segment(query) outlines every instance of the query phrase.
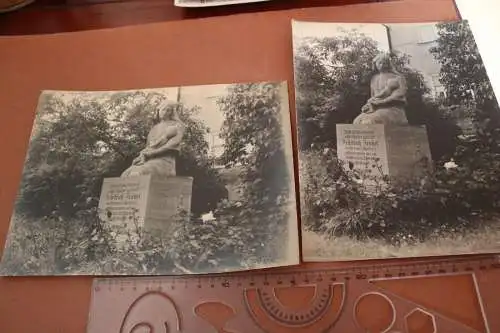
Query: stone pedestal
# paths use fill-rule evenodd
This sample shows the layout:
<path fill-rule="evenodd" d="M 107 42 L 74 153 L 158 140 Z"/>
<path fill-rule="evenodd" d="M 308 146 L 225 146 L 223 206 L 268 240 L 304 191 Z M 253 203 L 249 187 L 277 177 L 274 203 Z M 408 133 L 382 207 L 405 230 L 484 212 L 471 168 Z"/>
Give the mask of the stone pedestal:
<path fill-rule="evenodd" d="M 190 213 L 191 207 L 191 202 L 193 178 L 189 177 L 170 177 L 160 178 L 149 175 L 144 176 L 136 176 L 117 178 L 105 178 L 103 182 L 99 204 L 99 211 L 102 219 L 116 225 L 124 225 L 132 227 L 136 224 L 149 230 L 156 229 L 160 229 L 167 230 L 180 210 Z"/>
<path fill-rule="evenodd" d="M 386 175 L 392 178 L 402 178 L 418 176 L 425 168 L 430 166 L 432 160 L 425 126 L 403 126 L 369 125 L 337 124 L 337 155 L 340 160 L 347 164 L 352 163 L 355 169 L 366 175 L 379 176 Z"/>

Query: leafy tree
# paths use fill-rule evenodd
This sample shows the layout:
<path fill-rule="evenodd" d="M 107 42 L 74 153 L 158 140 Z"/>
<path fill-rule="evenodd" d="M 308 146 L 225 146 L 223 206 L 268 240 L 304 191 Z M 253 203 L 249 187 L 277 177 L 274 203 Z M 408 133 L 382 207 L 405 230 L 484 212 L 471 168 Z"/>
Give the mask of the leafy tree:
<path fill-rule="evenodd" d="M 177 160 L 177 171 L 180 176 L 193 176 L 193 189 L 191 201 L 191 213 L 196 216 L 216 209 L 218 202 L 223 198 L 227 198 L 228 194 L 226 189 L 216 169 L 213 168 L 214 161 L 208 155 L 209 146 L 205 139 L 205 135 L 208 130 L 204 124 L 193 117 L 199 109 L 188 109 L 184 108 L 180 113 L 180 117 L 186 126 L 185 139 L 182 144 L 179 156 Z"/>
<path fill-rule="evenodd" d="M 243 190 L 243 196 L 247 199 L 260 202 L 269 202 L 272 206 L 284 193 L 288 193 L 289 175 L 281 169 L 276 167 L 286 165 L 290 162 L 285 159 L 285 146 L 282 133 L 283 129 L 281 119 L 283 110 L 281 105 L 280 86 L 274 83 L 257 84 L 242 84 L 231 87 L 227 96 L 220 99 L 219 105 L 226 116 L 222 127 L 221 136 L 225 141 L 222 159 L 225 165 L 229 167 L 239 165 L 243 166 L 242 179 L 246 186 Z"/>
<path fill-rule="evenodd" d="M 311 38 L 304 40 L 297 48 L 295 54 L 295 82 L 297 95 L 296 99 L 299 129 L 299 141 L 302 149 L 308 149 L 312 143 L 335 143 L 335 123 L 352 122 L 363 104 L 369 98 L 369 87 L 371 68 L 371 61 L 378 51 L 375 41 L 365 37 L 356 35 L 350 35 L 345 37 L 325 38 L 321 39 Z"/>
<path fill-rule="evenodd" d="M 116 177 L 129 166 L 133 159 L 145 145 L 147 134 L 155 120 L 155 110 L 164 97 L 160 94 L 152 92 L 136 91 L 114 93 L 97 98 L 90 94 L 59 94 L 47 93 L 42 96 L 39 111 L 31 139 L 19 195 L 18 211 L 33 216 L 52 216 L 69 217 L 81 210 L 89 209 L 96 206 L 103 177 Z M 193 194 L 193 213 L 198 214 L 212 209 L 225 194 L 224 189 L 211 165 L 207 152 L 209 147 L 204 138 L 206 127 L 192 116 L 199 110 L 181 107 L 179 114 L 187 127 L 179 159 L 178 174 L 194 177 Z"/>
<path fill-rule="evenodd" d="M 461 139 L 454 157 L 460 167 L 461 177 L 467 181 L 467 188 L 477 190 L 465 202 L 472 202 L 474 197 L 486 204 L 498 202 L 496 193 L 500 190 L 499 186 L 500 178 L 497 171 L 500 166 L 500 110 L 492 87 L 473 35 L 467 21 L 438 24 L 438 34 L 437 45 L 431 50 L 441 65 L 440 80 L 446 90 L 446 101 L 454 112 L 459 113 L 458 117 L 470 118 L 473 122 L 474 130 L 472 134 Z M 488 194 L 485 199 L 484 194 Z"/>
<path fill-rule="evenodd" d="M 360 112 L 361 108 L 370 96 L 370 80 L 374 73 L 372 67 L 372 60 L 379 52 L 376 41 L 358 32 L 346 32 L 343 36 L 322 38 L 309 38 L 302 40 L 296 45 L 295 56 L 295 68 L 296 100 L 299 129 L 299 143 L 302 150 L 306 150 L 314 146 L 336 147 L 336 123 L 351 123 Z M 392 59 L 397 70 L 404 75 L 407 81 L 408 89 L 407 97 L 408 103 L 406 111 L 410 124 L 427 126 L 432 153 L 435 160 L 448 153 L 454 149 L 454 143 L 455 129 L 440 113 L 437 106 L 424 98 L 428 90 L 424 83 L 423 76 L 408 66 L 409 60 L 406 55 L 394 53 Z"/>
<path fill-rule="evenodd" d="M 443 23 L 437 25 L 438 33 L 437 46 L 431 50 L 441 66 L 440 77 L 440 81 L 444 86 L 446 90 L 448 102 L 452 104 L 476 103 L 482 105 L 495 100 L 495 96 L 471 30 L 467 21 Z"/>
<path fill-rule="evenodd" d="M 227 212 L 231 212 L 240 224 L 247 224 L 254 234 L 248 235 L 250 244 L 272 244 L 272 238 L 277 236 L 281 237 L 286 230 L 286 206 L 289 202 L 290 178 L 294 175 L 288 174 L 282 167 L 291 162 L 286 159 L 281 117 L 283 116 L 280 85 L 273 83 L 253 83 L 230 86 L 228 95 L 219 100 L 218 104 L 225 116 L 220 136 L 224 139 L 224 152 L 221 159 L 227 167 L 239 166 L 242 170 L 240 175 L 242 183 L 241 192 L 243 207 L 228 207 Z"/>
<path fill-rule="evenodd" d="M 500 110 L 483 62 L 467 20 L 462 22 L 442 23 L 437 25 L 438 29 L 437 45 L 431 51 L 441 65 L 440 80 L 446 90 L 446 102 L 458 109 L 465 110 L 462 116 L 471 118 L 475 123 L 480 142 L 487 145 L 491 149 L 496 150 L 500 141 L 500 134 L 497 130 L 500 126 Z"/>

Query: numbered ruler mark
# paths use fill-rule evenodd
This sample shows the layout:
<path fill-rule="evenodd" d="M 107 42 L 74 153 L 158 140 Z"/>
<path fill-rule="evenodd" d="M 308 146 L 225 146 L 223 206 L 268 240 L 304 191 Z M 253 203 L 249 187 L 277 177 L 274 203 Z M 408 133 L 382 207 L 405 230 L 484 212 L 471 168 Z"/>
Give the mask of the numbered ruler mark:
<path fill-rule="evenodd" d="M 327 268 L 321 268 L 322 264 L 309 264 L 306 269 L 294 267 L 250 272 L 189 276 L 144 277 L 108 278 L 98 278 L 94 280 L 99 284 L 108 285 L 118 285 L 122 288 L 127 286 L 137 287 L 138 282 L 145 288 L 149 289 L 162 288 L 170 289 L 181 288 L 210 289 L 227 288 L 244 288 L 269 285 L 290 286 L 324 282 L 325 281 L 336 282 L 354 280 L 366 280 L 382 278 L 400 278 L 465 273 L 494 269 L 500 269 L 500 256 L 494 255 L 492 256 L 475 256 L 467 258 L 424 260 L 402 263 L 365 264 L 349 267 Z"/>

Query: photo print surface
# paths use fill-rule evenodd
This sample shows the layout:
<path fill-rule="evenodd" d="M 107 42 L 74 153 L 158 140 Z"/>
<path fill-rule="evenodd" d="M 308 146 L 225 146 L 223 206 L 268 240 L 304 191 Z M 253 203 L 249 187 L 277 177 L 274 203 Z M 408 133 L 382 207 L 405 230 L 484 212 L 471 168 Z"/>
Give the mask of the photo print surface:
<path fill-rule="evenodd" d="M 496 252 L 500 251 L 500 172 L 500 129 L 499 107 L 473 36 L 467 21 L 438 23 L 392 24 L 343 24 L 293 21 L 295 83 L 299 149 L 299 181 L 300 185 L 303 258 L 308 261 L 386 258 Z"/>
<path fill-rule="evenodd" d="M 181 7 L 205 7 L 220 6 L 240 4 L 269 1 L 271 0 L 175 0 L 175 5 Z"/>
<path fill-rule="evenodd" d="M 45 91 L 41 94 L 1 265 L 2 275 L 123 275 L 187 274 L 232 271 L 295 264 L 299 262 L 297 215 L 294 186 L 290 118 L 286 83 L 265 82 L 259 83 L 195 86 L 121 91 Z"/>

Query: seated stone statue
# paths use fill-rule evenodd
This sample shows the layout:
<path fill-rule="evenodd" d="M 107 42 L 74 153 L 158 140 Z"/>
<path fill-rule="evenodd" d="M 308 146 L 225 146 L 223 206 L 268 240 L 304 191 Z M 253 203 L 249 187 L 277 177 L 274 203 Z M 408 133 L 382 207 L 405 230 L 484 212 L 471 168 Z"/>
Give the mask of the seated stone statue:
<path fill-rule="evenodd" d="M 176 175 L 176 166 L 175 161 L 184 133 L 185 129 L 177 114 L 177 103 L 167 102 L 161 105 L 157 111 L 158 123 L 152 127 L 147 137 L 146 146 L 133 161 L 131 166 L 122 173 L 121 177 L 127 177 L 153 174 L 158 176 L 169 177 Z"/>
<path fill-rule="evenodd" d="M 361 114 L 354 119 L 354 124 L 377 124 L 408 125 L 408 121 L 405 113 L 407 88 L 406 81 L 403 75 L 397 72 L 392 65 L 389 54 L 384 53 L 376 56 L 373 60 L 373 69 L 379 72 L 372 77 L 370 86 L 371 96 L 361 110 Z"/>

